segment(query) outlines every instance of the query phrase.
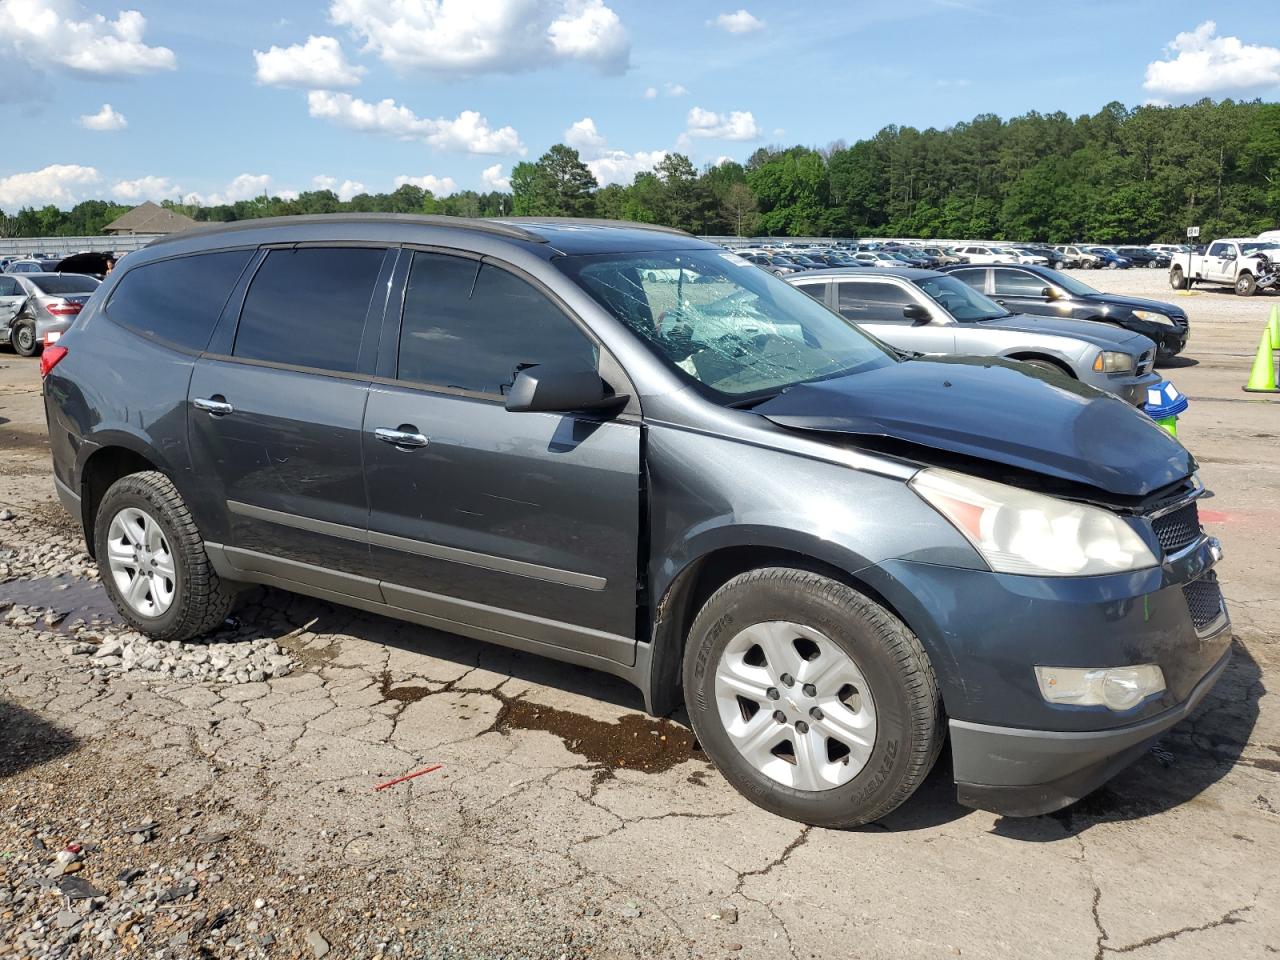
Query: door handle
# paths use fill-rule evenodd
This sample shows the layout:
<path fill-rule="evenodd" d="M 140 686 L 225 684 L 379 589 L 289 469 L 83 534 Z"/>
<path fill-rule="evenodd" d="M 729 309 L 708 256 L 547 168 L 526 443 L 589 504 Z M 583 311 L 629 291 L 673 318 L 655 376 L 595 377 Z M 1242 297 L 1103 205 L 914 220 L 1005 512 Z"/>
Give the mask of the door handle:
<path fill-rule="evenodd" d="M 398 429 L 384 428 L 376 428 L 373 434 L 380 440 L 402 448 L 419 448 L 427 446 L 429 441 L 426 436 L 416 431 L 416 427 L 402 427 Z"/>
<path fill-rule="evenodd" d="M 221 416 L 229 414 L 234 411 L 233 405 L 215 395 L 215 397 L 207 399 L 203 398 L 193 398 L 192 403 L 195 408 L 209 413 L 214 416 Z"/>

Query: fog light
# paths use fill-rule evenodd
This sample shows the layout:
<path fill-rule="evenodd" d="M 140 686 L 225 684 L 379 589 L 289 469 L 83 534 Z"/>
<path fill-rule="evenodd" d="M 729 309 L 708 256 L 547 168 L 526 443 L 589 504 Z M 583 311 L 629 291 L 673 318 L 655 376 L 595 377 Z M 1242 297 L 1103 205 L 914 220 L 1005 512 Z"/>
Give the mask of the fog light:
<path fill-rule="evenodd" d="M 1165 690 L 1165 681 L 1160 667 L 1153 664 L 1093 669 L 1037 666 L 1035 670 L 1041 693 L 1045 700 L 1052 703 L 1086 706 L 1103 705 L 1114 711 L 1120 712 L 1132 709 L 1148 697 Z"/>

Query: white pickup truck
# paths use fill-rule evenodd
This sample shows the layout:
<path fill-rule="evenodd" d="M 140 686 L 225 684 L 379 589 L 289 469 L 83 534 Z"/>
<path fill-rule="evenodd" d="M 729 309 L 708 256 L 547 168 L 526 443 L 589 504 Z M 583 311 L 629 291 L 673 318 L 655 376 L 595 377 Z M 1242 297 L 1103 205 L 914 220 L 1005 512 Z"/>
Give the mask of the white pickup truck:
<path fill-rule="evenodd" d="M 1172 254 L 1169 277 L 1171 286 L 1177 290 L 1188 289 L 1196 283 L 1231 285 L 1238 296 L 1251 296 L 1259 290 L 1275 286 L 1280 279 L 1280 244 L 1273 241 L 1250 238 L 1228 238 L 1215 240 L 1203 255 L 1192 253 Z"/>

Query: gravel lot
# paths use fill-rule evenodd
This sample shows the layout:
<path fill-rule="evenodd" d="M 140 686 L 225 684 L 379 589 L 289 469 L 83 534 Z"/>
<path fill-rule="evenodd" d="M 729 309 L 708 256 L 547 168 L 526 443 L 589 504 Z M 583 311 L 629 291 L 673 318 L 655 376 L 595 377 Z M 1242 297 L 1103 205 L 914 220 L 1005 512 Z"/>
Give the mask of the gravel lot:
<path fill-rule="evenodd" d="M 955 805 L 946 755 L 919 795 L 878 826 L 845 832 L 803 828 L 760 812 L 735 795 L 698 751 L 682 719 L 649 720 L 633 690 L 602 675 L 275 591 L 258 591 L 223 632 L 195 644 L 155 645 L 116 622 L 73 524 L 53 500 L 36 362 L 0 355 L 0 957 L 90 956 L 205 957 L 858 958 L 943 957 L 1264 957 L 1280 951 L 1280 699 L 1277 695 L 1280 543 L 1280 401 L 1240 392 L 1273 295 L 1247 299 L 1200 289 L 1178 299 L 1193 320 L 1190 349 L 1165 371 L 1193 401 L 1179 429 L 1214 494 L 1202 513 L 1227 550 L 1221 573 L 1235 624 L 1235 659 L 1213 696 L 1142 761 L 1093 796 L 1054 816 L 1010 821 Z M 1163 270 L 1077 273 L 1098 288 L 1173 300 Z M 433 772 L 378 790 L 377 785 L 433 766 Z"/>

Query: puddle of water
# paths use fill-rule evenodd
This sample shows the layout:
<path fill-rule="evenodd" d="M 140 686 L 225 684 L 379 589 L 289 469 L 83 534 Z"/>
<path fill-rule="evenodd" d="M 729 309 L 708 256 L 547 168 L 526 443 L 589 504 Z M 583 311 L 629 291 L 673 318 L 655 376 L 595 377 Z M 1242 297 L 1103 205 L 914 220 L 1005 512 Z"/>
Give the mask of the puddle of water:
<path fill-rule="evenodd" d="M 119 626 L 123 625 L 105 590 L 99 583 L 66 575 L 19 580 L 0 584 L 0 601 L 9 601 L 15 605 L 52 609 L 66 616 L 54 627 L 48 628 L 41 616 L 35 625 L 41 629 L 54 629 L 59 632 L 65 632 L 79 624 Z"/>

